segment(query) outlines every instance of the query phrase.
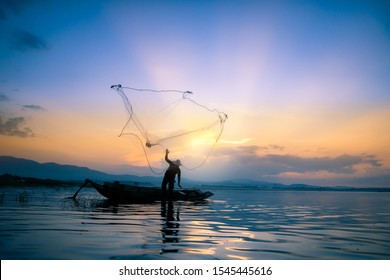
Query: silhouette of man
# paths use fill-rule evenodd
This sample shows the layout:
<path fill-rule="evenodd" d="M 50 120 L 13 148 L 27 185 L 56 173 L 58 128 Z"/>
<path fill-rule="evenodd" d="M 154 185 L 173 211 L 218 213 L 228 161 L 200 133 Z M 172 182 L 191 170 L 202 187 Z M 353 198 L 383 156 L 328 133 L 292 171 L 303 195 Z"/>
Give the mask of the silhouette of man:
<path fill-rule="evenodd" d="M 181 164 L 180 160 L 171 161 L 168 157 L 169 151 L 170 150 L 166 149 L 165 160 L 168 162 L 169 166 L 164 175 L 161 187 L 164 194 L 166 194 L 167 190 L 166 186 L 167 186 L 168 183 L 168 194 L 172 194 L 173 192 L 174 187 L 175 177 L 177 174 L 179 188 L 181 188 L 181 183 L 180 185 L 181 179 L 181 171 L 179 167 Z"/>

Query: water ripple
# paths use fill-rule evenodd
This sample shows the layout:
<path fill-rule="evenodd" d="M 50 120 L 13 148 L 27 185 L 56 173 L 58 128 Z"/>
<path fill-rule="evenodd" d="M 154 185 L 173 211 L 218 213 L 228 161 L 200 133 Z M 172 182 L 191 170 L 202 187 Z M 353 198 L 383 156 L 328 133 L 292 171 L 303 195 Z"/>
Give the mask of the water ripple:
<path fill-rule="evenodd" d="M 78 201 L 63 199 L 73 193 L 69 189 L 31 188 L 24 190 L 17 188 L 4 189 L 0 207 L 0 258 L 5 259 L 184 259 L 390 259 L 390 193 L 372 193 L 368 195 L 360 193 L 318 192 L 276 192 L 252 190 L 214 190 L 216 199 L 199 203 L 183 202 L 113 205 L 102 199 L 92 190 L 87 190 Z"/>

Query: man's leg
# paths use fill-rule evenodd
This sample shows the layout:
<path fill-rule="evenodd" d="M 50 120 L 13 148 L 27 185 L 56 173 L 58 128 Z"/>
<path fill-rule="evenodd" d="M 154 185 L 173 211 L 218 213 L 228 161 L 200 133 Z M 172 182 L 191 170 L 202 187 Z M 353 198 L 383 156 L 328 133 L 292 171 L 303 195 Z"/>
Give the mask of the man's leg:
<path fill-rule="evenodd" d="M 175 180 L 174 182 L 174 179 L 170 179 L 172 180 L 169 180 L 169 184 L 168 188 L 170 188 L 168 190 L 169 194 L 173 194 L 174 184 Z"/>
<path fill-rule="evenodd" d="M 163 194 L 165 195 L 167 191 L 166 186 L 168 184 L 168 180 L 167 180 L 166 176 L 164 176 L 161 187 L 162 189 Z"/>

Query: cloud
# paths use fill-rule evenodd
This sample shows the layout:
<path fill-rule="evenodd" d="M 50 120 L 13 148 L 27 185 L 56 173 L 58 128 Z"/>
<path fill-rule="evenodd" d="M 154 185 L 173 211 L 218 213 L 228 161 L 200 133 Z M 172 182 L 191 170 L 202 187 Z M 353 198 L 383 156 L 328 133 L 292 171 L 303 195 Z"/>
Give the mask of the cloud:
<path fill-rule="evenodd" d="M 37 35 L 25 30 L 17 29 L 12 30 L 6 27 L 6 41 L 8 41 L 9 46 L 11 50 L 23 51 L 34 50 L 44 50 L 49 48 L 45 40 Z M 19 16 L 26 9 L 30 6 L 39 5 L 47 1 L 45 0 L 0 0 L 0 21 L 13 21 L 12 16 Z"/>
<path fill-rule="evenodd" d="M 282 152 L 285 148 L 278 146 L 270 145 L 265 147 L 252 145 L 254 146 L 247 146 L 228 148 L 221 148 L 215 151 L 214 155 L 224 160 L 218 164 L 226 170 L 226 174 L 233 178 L 238 177 L 242 178 L 244 177 L 260 179 L 275 178 L 289 174 L 301 174 L 302 179 L 305 174 L 325 173 L 337 177 L 348 177 L 360 174 L 361 170 L 377 169 L 382 167 L 382 162 L 373 155 L 361 154 L 363 155 L 352 155 L 344 154 L 334 157 L 303 157 L 298 155 L 286 154 L 277 154 L 273 153 L 267 154 L 259 154 L 267 150 Z"/>
<path fill-rule="evenodd" d="M 46 109 L 38 105 L 34 105 L 32 104 L 30 105 L 24 105 L 21 107 L 28 109 L 36 111 L 46 111 Z"/>
<path fill-rule="evenodd" d="M 47 43 L 41 38 L 38 36 L 34 34 L 23 30 L 17 29 L 11 34 L 10 43 L 10 48 L 14 50 L 20 51 L 37 50 L 43 50 L 48 49 Z"/>
<path fill-rule="evenodd" d="M 31 129 L 27 127 L 24 127 L 25 122 L 25 118 L 24 117 L 20 117 L 10 118 L 3 120 L 3 119 L 0 115 L 0 135 L 15 136 L 21 137 L 24 138 L 31 137 L 35 137 L 35 135 Z"/>
<path fill-rule="evenodd" d="M 0 93 L 0 102 L 8 102 L 10 100 L 9 97 L 4 94 Z"/>
<path fill-rule="evenodd" d="M 278 151 L 282 151 L 285 149 L 283 146 L 275 145 L 270 144 L 272 145 L 263 146 L 259 146 L 258 149 L 260 150 L 269 151 L 274 150 Z"/>
<path fill-rule="evenodd" d="M 326 171 L 331 173 L 340 174 L 353 174 L 356 170 L 356 166 L 361 164 L 365 164 L 376 167 L 382 166 L 381 165 L 380 161 L 376 159 L 371 156 L 359 155 L 349 155 L 345 154 L 333 158 L 329 157 L 312 157 L 306 158 L 288 154 L 286 155 L 266 155 L 258 159 L 263 160 L 279 167 L 281 172 L 295 172 L 300 173 L 311 172 Z"/>

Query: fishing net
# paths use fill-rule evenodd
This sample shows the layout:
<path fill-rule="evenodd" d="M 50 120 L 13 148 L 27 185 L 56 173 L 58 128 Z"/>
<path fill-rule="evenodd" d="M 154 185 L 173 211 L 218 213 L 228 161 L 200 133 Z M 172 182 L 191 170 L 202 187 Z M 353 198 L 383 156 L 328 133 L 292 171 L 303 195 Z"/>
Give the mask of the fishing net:
<path fill-rule="evenodd" d="M 147 162 L 151 171 L 156 174 L 161 174 L 161 159 L 164 157 L 166 149 L 174 153 L 175 157 L 180 158 L 183 167 L 190 170 L 194 170 L 204 165 L 221 136 L 223 132 L 225 123 L 227 119 L 227 115 L 223 112 L 199 103 L 193 98 L 194 94 L 191 91 L 139 89 L 118 85 L 111 86 L 121 97 L 128 114 L 128 118 L 126 123 L 121 131 L 119 136 L 128 136 L 135 137 L 140 143 Z M 158 162 L 152 159 L 160 158 Z"/>

